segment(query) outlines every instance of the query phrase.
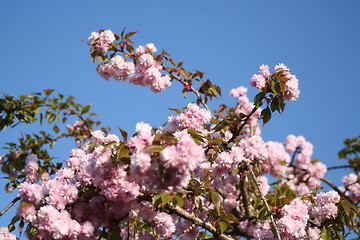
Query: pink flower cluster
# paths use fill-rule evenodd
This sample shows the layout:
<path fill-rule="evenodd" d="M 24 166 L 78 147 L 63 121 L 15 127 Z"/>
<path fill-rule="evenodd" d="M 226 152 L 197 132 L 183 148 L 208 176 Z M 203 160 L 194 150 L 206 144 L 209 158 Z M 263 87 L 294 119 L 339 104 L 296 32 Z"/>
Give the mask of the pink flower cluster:
<path fill-rule="evenodd" d="M 255 135 L 248 138 L 244 138 L 240 140 L 239 145 L 242 148 L 244 152 L 245 161 L 251 162 L 255 160 L 255 159 L 259 160 L 263 160 L 267 158 L 268 156 L 265 144 L 260 136 L 256 135 Z"/>
<path fill-rule="evenodd" d="M 346 195 L 350 197 L 350 198 L 353 202 L 358 203 L 360 200 L 360 175 L 352 173 L 347 176 L 344 176 L 342 179 L 344 186 L 339 188 L 346 194 Z"/>
<path fill-rule="evenodd" d="M 298 86 L 299 82 L 295 75 L 291 75 L 289 68 L 284 65 L 284 64 L 280 63 L 274 67 L 275 73 L 273 74 L 270 73 L 269 65 L 264 65 L 260 66 L 259 74 L 255 74 L 251 77 L 250 82 L 251 86 L 255 87 L 262 91 L 266 91 L 267 88 L 271 81 L 279 81 L 285 84 L 286 88 L 283 94 L 284 99 L 288 101 L 293 101 L 297 99 L 300 93 Z"/>
<path fill-rule="evenodd" d="M 277 177 L 284 177 L 288 168 L 289 163 L 290 165 L 290 157 L 288 153 L 286 151 L 284 145 L 278 142 L 277 142 L 270 141 L 266 142 L 266 151 L 267 149 L 268 156 L 261 164 L 262 171 L 266 173 L 269 172 L 272 176 Z"/>
<path fill-rule="evenodd" d="M 309 218 L 308 209 L 308 203 L 303 201 L 299 198 L 295 198 L 295 199 L 281 209 L 281 218 L 277 221 L 277 225 L 279 229 L 281 236 L 285 239 L 300 239 L 306 235 L 305 229 Z"/>
<path fill-rule="evenodd" d="M 15 235 L 11 233 L 10 233 L 7 227 L 1 227 L 0 230 L 0 240 L 15 240 L 17 239 Z"/>
<path fill-rule="evenodd" d="M 237 168 L 238 164 L 244 160 L 245 160 L 243 149 L 241 147 L 233 146 L 229 152 L 221 152 L 217 157 L 215 162 L 212 166 L 213 171 L 214 175 L 219 176 L 224 176 L 230 171 Z"/>
<path fill-rule="evenodd" d="M 44 178 L 41 184 L 25 182 L 20 184 L 19 189 L 19 195 L 21 198 L 22 203 L 18 209 L 18 214 L 24 222 L 30 223 L 39 230 L 38 235 L 46 238 L 57 239 L 85 239 L 92 236 L 94 230 L 92 225 L 90 226 L 91 230 L 89 232 L 89 224 L 85 223 L 81 223 L 71 218 L 70 214 L 65 207 L 74 202 L 78 197 L 78 188 L 73 184 L 69 183 L 67 178 L 64 177 L 60 180 L 57 178 L 51 180 Z M 73 175 L 68 176 L 73 178 Z"/>
<path fill-rule="evenodd" d="M 313 225 L 312 221 L 313 213 L 312 207 L 310 202 L 306 200 L 302 200 L 299 198 L 294 198 L 290 203 L 283 206 L 280 212 L 281 216 L 276 222 L 278 228 L 282 239 L 293 240 L 320 240 L 320 229 L 311 225 Z M 271 230 L 271 223 L 266 220 L 257 223 L 256 225 L 252 225 L 248 222 L 242 222 L 240 226 L 239 226 L 241 230 L 253 235 L 256 240 L 271 240 L 275 239 Z M 315 197 L 315 203 L 320 199 L 324 199 L 324 196 L 326 196 L 326 202 L 331 201 L 338 201 L 336 195 L 334 195 L 332 191 L 320 194 Z M 331 200 L 328 200 L 333 197 L 335 197 Z"/>
<path fill-rule="evenodd" d="M 152 128 L 149 124 L 141 122 L 136 124 L 136 132 L 135 136 L 131 137 L 127 143 L 127 145 L 132 151 L 133 152 L 137 152 L 151 145 L 152 145 L 153 139 L 154 139 L 154 135 L 152 133 Z"/>
<path fill-rule="evenodd" d="M 198 105 L 191 103 L 189 103 L 185 111 L 182 113 L 175 117 L 172 116 L 168 118 L 168 125 L 167 130 L 169 131 L 180 130 L 189 129 L 193 129 L 198 131 L 203 129 L 202 128 L 203 124 L 211 120 L 212 115 L 210 111 L 206 109 L 201 108 L 200 109 Z"/>
<path fill-rule="evenodd" d="M 161 162 L 165 168 L 170 171 L 171 175 L 169 175 L 170 179 L 168 179 L 169 183 L 177 189 L 182 187 L 186 187 L 190 179 L 190 173 L 196 169 L 199 164 L 205 161 L 205 156 L 204 149 L 194 141 L 194 139 L 184 130 L 179 132 L 175 132 L 174 135 L 178 140 L 178 143 L 175 145 L 168 146 L 162 150 L 160 154 L 160 158 Z"/>
<path fill-rule="evenodd" d="M 115 41 L 115 36 L 113 32 L 109 30 L 105 30 L 100 33 L 98 32 L 92 32 L 90 37 L 87 39 L 92 43 L 90 44 L 95 44 L 95 50 L 101 53 L 106 53 L 109 49 L 109 45 L 113 42 Z"/>
<path fill-rule="evenodd" d="M 328 192 L 322 192 L 318 194 L 318 195 L 314 197 L 315 206 L 313 208 L 312 206 L 311 214 L 315 219 L 317 224 L 320 225 L 322 221 L 326 220 L 327 219 L 335 218 L 338 214 L 338 207 L 335 205 L 340 201 L 340 197 L 339 195 L 336 191 L 332 190 Z"/>
<path fill-rule="evenodd" d="M 101 77 L 107 80 L 112 77 L 118 81 L 124 81 L 128 80 L 132 84 L 150 87 L 153 92 L 160 92 L 171 85 L 171 79 L 169 75 L 162 75 L 161 71 L 163 68 L 160 62 L 156 61 L 153 55 L 157 50 L 154 44 L 150 43 L 144 46 L 139 46 L 136 50 L 134 55 L 130 57 L 126 54 L 124 58 L 118 55 L 112 55 L 111 59 L 107 62 L 98 63 L 97 71 Z M 107 53 L 110 49 L 110 45 L 115 39 L 115 35 L 110 30 L 106 30 L 99 33 L 94 31 L 89 38 L 90 42 L 94 46 L 96 51 L 102 54 Z M 131 58 L 134 61 L 126 61 Z"/>

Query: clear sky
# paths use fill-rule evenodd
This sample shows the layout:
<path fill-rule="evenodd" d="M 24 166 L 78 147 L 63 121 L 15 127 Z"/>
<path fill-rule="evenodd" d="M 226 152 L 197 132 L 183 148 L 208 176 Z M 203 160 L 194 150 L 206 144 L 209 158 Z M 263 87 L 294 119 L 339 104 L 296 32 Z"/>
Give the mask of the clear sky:
<path fill-rule="evenodd" d="M 262 64 L 267 64 L 272 68 L 279 63 L 285 63 L 300 80 L 300 99 L 287 104 L 284 114 L 275 116 L 263 129 L 264 141 L 270 140 L 283 142 L 288 134 L 302 135 L 314 145 L 314 156 L 329 166 L 346 163 L 337 159 L 337 153 L 341 148 L 343 138 L 360 135 L 359 115 L 360 65 L 360 0 L 338 1 L 333 0 L 303 1 L 267 0 L 237 1 L 223 1 L 197 0 L 171 1 L 167 0 L 155 1 L 38 1 L 1 1 L 0 6 L 1 45 L 0 70 L 0 92 L 16 96 L 51 88 L 65 95 L 74 95 L 79 103 L 86 105 L 92 103 L 92 110 L 99 115 L 97 119 L 110 126 L 116 134 L 118 126 L 132 133 L 136 123 L 142 121 L 157 127 L 164 123 L 172 113 L 168 108 L 182 108 L 195 99 L 192 95 L 185 100 L 180 93 L 180 85 L 174 84 L 171 89 L 155 95 L 148 88 L 100 79 L 95 70 L 96 65 L 90 63 L 89 48 L 78 39 L 87 39 L 91 32 L 101 28 L 120 33 L 125 26 L 128 31 L 139 31 L 133 38 L 136 46 L 152 42 L 159 49 L 166 49 L 176 61 L 184 61 L 184 66 L 190 70 L 199 69 L 216 84 L 222 86 L 223 98 L 211 106 L 215 107 L 219 103 L 235 104 L 235 100 L 227 96 L 230 90 L 241 85 L 250 88 L 249 80 Z M 15 141 L 17 136 L 12 131 L 2 131 L 0 135 L 0 144 L 9 141 Z M 327 177 L 339 184 L 344 172 L 329 173 Z M 1 193 L 1 209 L 12 199 Z M 65 160 L 71 149 L 65 148 L 57 154 Z M 8 223 L 10 214 L 0 219 L 0 227 Z M 252 98 L 258 91 L 252 88 L 249 93 Z M 6 153 L 0 148 L 0 154 Z"/>

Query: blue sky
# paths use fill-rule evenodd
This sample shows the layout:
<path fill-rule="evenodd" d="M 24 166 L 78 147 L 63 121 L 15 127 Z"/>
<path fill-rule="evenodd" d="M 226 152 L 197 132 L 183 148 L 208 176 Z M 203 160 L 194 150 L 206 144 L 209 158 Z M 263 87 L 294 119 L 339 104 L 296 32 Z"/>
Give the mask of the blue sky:
<path fill-rule="evenodd" d="M 267 64 L 272 68 L 279 63 L 285 63 L 299 79 L 301 94 L 299 100 L 287 104 L 284 114 L 275 116 L 263 129 L 264 141 L 270 140 L 283 142 L 288 134 L 302 135 L 314 145 L 314 156 L 331 167 L 343 163 L 335 157 L 341 148 L 343 138 L 356 136 L 360 134 L 358 102 L 360 86 L 359 68 L 360 64 L 360 2 L 356 0 L 340 1 L 269 1 L 265 0 L 241 1 L 106 1 L 37 1 L 3 1 L 0 6 L 1 45 L 0 72 L 1 92 L 16 96 L 51 88 L 65 95 L 74 95 L 79 103 L 86 105 L 91 103 L 93 111 L 99 114 L 97 119 L 110 126 L 116 134 L 117 126 L 132 132 L 137 122 L 144 121 L 158 128 L 172 113 L 168 108 L 182 108 L 195 99 L 191 96 L 185 100 L 180 93 L 180 86 L 174 83 L 172 88 L 159 94 L 154 94 L 147 88 L 101 79 L 95 71 L 96 65 L 90 63 L 89 48 L 78 39 L 87 39 L 91 32 L 104 28 L 119 33 L 125 27 L 130 31 L 139 31 L 133 38 L 137 46 L 152 42 L 159 49 L 166 49 L 176 61 L 184 61 L 184 66 L 190 70 L 199 69 L 216 84 L 222 86 L 223 98 L 210 106 L 214 107 L 220 103 L 235 104 L 235 100 L 227 96 L 230 90 L 241 85 L 249 88 L 251 98 L 258 92 L 250 87 L 249 80 L 262 64 Z M 0 135 L 0 143 L 16 140 L 16 131 L 2 131 Z M 71 149 L 66 147 L 57 153 L 60 159 L 66 159 Z M 343 172 L 327 174 L 334 182 L 339 183 Z M 12 199 L 8 196 L 0 204 L 1 209 Z M 6 225 L 9 218 L 1 217 L 0 226 Z"/>

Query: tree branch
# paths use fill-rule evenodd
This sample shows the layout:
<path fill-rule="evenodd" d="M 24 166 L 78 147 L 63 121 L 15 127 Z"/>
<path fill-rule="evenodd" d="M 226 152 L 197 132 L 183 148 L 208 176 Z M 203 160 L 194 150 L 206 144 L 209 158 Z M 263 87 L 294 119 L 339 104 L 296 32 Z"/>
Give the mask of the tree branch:
<path fill-rule="evenodd" d="M 319 179 L 327 184 L 336 191 L 337 191 L 340 196 L 346 199 L 350 202 L 356 205 L 354 202 L 341 191 L 340 190 L 340 189 L 335 186 L 331 181 L 325 178 L 323 178 Z"/>
<path fill-rule="evenodd" d="M 252 179 L 255 183 L 261 199 L 264 204 L 267 211 L 270 217 L 270 220 L 274 230 L 275 230 L 275 234 L 274 234 L 277 239 L 281 240 L 279 229 L 278 229 L 276 224 L 272 213 L 267 201 L 261 192 L 260 187 L 260 185 L 257 180 L 254 172 L 250 166 L 250 165 L 248 162 L 244 161 L 245 165 L 246 165 L 247 169 L 250 173 L 250 175 Z"/>
<path fill-rule="evenodd" d="M 0 217 L 8 211 L 17 201 L 21 199 L 22 198 L 18 197 L 14 199 L 0 212 Z"/>
<path fill-rule="evenodd" d="M 216 238 L 216 239 L 225 240 L 232 240 L 234 239 L 224 234 L 219 234 L 216 229 L 213 225 L 207 222 L 205 222 L 198 217 L 194 214 L 187 211 L 179 206 L 174 206 L 170 204 L 171 205 L 168 205 L 170 210 L 171 210 L 176 214 L 192 222 L 196 225 L 202 227 L 213 234 Z"/>
<path fill-rule="evenodd" d="M 343 165 L 345 166 L 340 166 L 328 167 L 327 170 L 331 170 L 345 168 L 354 168 L 350 165 Z"/>
<path fill-rule="evenodd" d="M 243 120 L 243 124 L 237 129 L 236 130 L 232 137 L 228 142 L 229 143 L 235 140 L 237 136 L 241 133 L 241 131 L 247 123 L 251 116 L 258 110 L 259 106 L 255 106 L 247 117 Z"/>

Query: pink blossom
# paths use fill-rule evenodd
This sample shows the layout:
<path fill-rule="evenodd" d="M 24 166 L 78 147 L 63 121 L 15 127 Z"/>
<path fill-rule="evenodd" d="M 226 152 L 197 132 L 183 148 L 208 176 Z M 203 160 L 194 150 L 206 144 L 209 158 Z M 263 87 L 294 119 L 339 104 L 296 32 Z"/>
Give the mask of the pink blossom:
<path fill-rule="evenodd" d="M 153 43 L 148 43 L 148 44 L 144 46 L 140 46 L 136 49 L 135 54 L 138 56 L 142 55 L 146 53 L 155 53 L 157 50 L 157 49 Z M 150 49 L 150 52 L 149 51 Z"/>
<path fill-rule="evenodd" d="M 92 132 L 91 133 L 91 139 L 94 143 L 98 144 L 102 144 L 103 143 L 105 138 L 104 133 L 104 132 L 100 130 L 96 130 Z"/>
<path fill-rule="evenodd" d="M 266 80 L 262 75 L 258 74 L 254 74 L 251 78 L 250 81 L 250 85 L 259 89 L 259 90 L 263 90 L 261 89 L 265 88 L 266 84 Z"/>
<path fill-rule="evenodd" d="M 246 160 L 250 162 L 256 159 L 260 159 L 262 160 L 266 158 L 267 156 L 267 152 L 266 147 L 261 137 L 256 135 L 255 135 L 248 138 L 244 138 L 240 140 L 239 146 L 243 149 Z"/>
<path fill-rule="evenodd" d="M 36 214 L 37 212 L 34 205 L 29 203 L 23 202 L 22 202 L 19 207 L 17 211 L 17 215 L 19 215 L 24 222 L 28 223 L 33 222 L 36 218 Z M 1 240 L 1 236 L 0 238 Z"/>
<path fill-rule="evenodd" d="M 300 199 L 301 198 L 295 198 L 288 204 L 284 206 L 283 207 L 281 210 L 281 215 L 284 216 L 288 216 L 296 220 L 298 220 L 302 221 L 306 223 L 309 217 L 308 212 L 308 207 L 309 203 Z"/>
<path fill-rule="evenodd" d="M 296 240 L 301 238 L 305 236 L 306 234 L 305 228 L 307 224 L 300 220 L 296 220 L 288 216 L 283 217 L 277 221 L 277 225 L 279 229 L 281 237 L 284 239 L 292 240 Z"/>
<path fill-rule="evenodd" d="M 114 71 L 113 74 L 114 79 L 117 80 L 121 80 L 125 81 L 128 77 L 135 73 L 135 67 L 134 63 L 130 62 L 125 62 L 125 61 L 121 56 L 117 55 L 110 59 L 110 64 Z"/>
<path fill-rule="evenodd" d="M 99 37 L 100 39 L 100 34 L 97 32 L 92 32 L 88 39 L 91 43 L 98 39 Z"/>
<path fill-rule="evenodd" d="M 113 42 L 114 40 L 115 42 L 115 37 L 113 32 L 109 30 L 107 30 L 103 31 L 100 35 L 100 39 L 104 40 L 109 43 Z"/>
<path fill-rule="evenodd" d="M 149 153 L 140 151 L 136 153 L 131 156 L 131 163 L 130 168 L 132 173 L 141 174 L 145 173 L 150 167 L 151 165 L 151 156 Z"/>
<path fill-rule="evenodd" d="M 268 180 L 266 176 L 259 176 L 258 178 L 257 176 L 257 181 L 260 186 L 260 191 L 263 196 L 266 196 L 270 188 L 270 185 L 268 184 Z"/>
<path fill-rule="evenodd" d="M 25 166 L 26 180 L 30 182 L 37 182 L 39 178 L 38 170 L 39 168 L 37 155 L 31 154 L 27 156 L 25 160 L 26 165 Z"/>
<path fill-rule="evenodd" d="M 284 99 L 288 101 L 292 101 L 296 100 L 299 96 L 300 92 L 299 87 L 299 82 L 297 78 L 293 75 L 290 75 L 286 77 L 288 77 L 288 81 L 285 82 L 287 88 L 284 94 Z"/>
<path fill-rule="evenodd" d="M 277 71 L 282 71 L 280 70 L 285 71 L 289 71 L 289 68 L 285 65 L 283 63 L 279 63 L 279 64 L 275 66 L 274 70 Z"/>
<path fill-rule="evenodd" d="M 17 236 L 9 232 L 9 229 L 6 227 L 1 227 L 0 230 L 0 240 L 14 240 L 18 239 L 15 237 Z"/>
<path fill-rule="evenodd" d="M 284 176 L 288 166 L 290 162 L 290 157 L 288 153 L 286 152 L 284 147 L 281 143 L 270 141 L 266 143 L 266 147 L 268 155 L 268 156 L 261 164 L 262 171 L 267 172 L 269 172 L 272 176 L 277 177 Z"/>
<path fill-rule="evenodd" d="M 307 231 L 308 233 L 308 235 L 304 237 L 304 240 L 319 240 L 319 239 L 321 240 L 320 235 L 320 229 L 316 227 L 312 228 L 313 227 L 309 227 Z"/>
<path fill-rule="evenodd" d="M 95 228 L 91 222 L 87 221 L 82 223 L 81 224 L 80 236 L 87 238 L 91 238 L 93 236 Z"/>
<path fill-rule="evenodd" d="M 27 182 L 24 182 L 20 184 L 18 188 L 18 193 L 22 200 L 23 201 L 34 203 L 39 203 L 42 199 L 44 195 L 43 194 L 43 190 L 42 186 L 36 184 L 32 184 Z"/>
<path fill-rule="evenodd" d="M 264 77 L 269 77 L 270 75 L 270 70 L 268 65 L 264 65 L 264 64 L 260 66 L 259 74 L 260 74 Z"/>
<path fill-rule="evenodd" d="M 193 171 L 197 167 L 199 163 L 203 162 L 205 160 L 205 156 L 203 148 L 195 143 L 195 142 L 192 138 L 185 130 L 174 135 L 180 138 L 177 145 L 168 146 L 160 152 L 160 158 L 165 168 L 174 169 L 178 171 L 182 172 L 186 170 Z"/>
<path fill-rule="evenodd" d="M 97 69 L 96 69 L 100 76 L 106 80 L 109 80 L 109 78 L 113 77 L 115 73 L 115 71 L 112 66 L 108 63 L 100 63 L 99 65 L 98 63 Z"/>
<path fill-rule="evenodd" d="M 304 201 L 299 198 L 294 198 L 290 203 L 286 205 L 281 209 L 281 213 L 282 217 L 277 221 L 277 225 L 280 231 L 281 236 L 285 239 L 300 239 L 306 235 L 305 227 L 306 229 L 307 222 L 309 218 L 308 209 L 308 203 Z"/>
<path fill-rule="evenodd" d="M 358 179 L 358 176 L 356 174 L 352 173 L 347 176 L 344 176 L 342 179 L 343 184 L 347 186 L 351 185 L 356 183 Z"/>
<path fill-rule="evenodd" d="M 149 124 L 141 122 L 136 124 L 136 135 L 130 138 L 128 142 L 127 141 L 127 145 L 133 152 L 137 152 L 148 146 L 152 145 L 153 139 L 154 139 L 154 135 L 152 133 L 152 128 Z"/>
<path fill-rule="evenodd" d="M 314 201 L 316 205 L 311 209 L 311 215 L 316 218 L 316 223 L 320 226 L 321 222 L 327 219 L 335 218 L 338 214 L 338 208 L 335 204 L 339 202 L 340 201 L 340 197 L 336 191 L 332 190 L 328 192 L 322 192 L 318 194 L 318 195 L 314 197 Z"/>
<path fill-rule="evenodd" d="M 53 239 L 65 239 L 69 238 L 76 239 L 79 234 L 81 230 L 81 227 L 79 223 L 71 218 L 69 212 L 65 211 L 59 211 L 50 205 L 41 207 L 38 213 L 38 218 L 33 224 L 37 227 L 39 231 L 47 235 Z"/>
<path fill-rule="evenodd" d="M 64 183 L 68 183 L 71 179 L 72 181 L 75 175 L 73 170 L 69 168 L 63 168 L 59 170 L 56 174 L 56 178 L 60 181 Z"/>
<path fill-rule="evenodd" d="M 229 94 L 231 96 L 237 98 L 242 96 L 246 94 L 248 89 L 242 86 L 240 86 L 240 87 L 232 89 Z"/>
<path fill-rule="evenodd" d="M 216 159 L 215 163 L 212 167 L 216 173 L 216 174 L 225 175 L 227 172 L 232 170 L 236 168 L 240 162 L 244 160 L 244 154 L 242 148 L 234 146 L 229 152 L 221 152 Z"/>
<path fill-rule="evenodd" d="M 338 193 L 336 191 L 332 190 L 331 190 L 327 192 L 322 192 L 318 194 L 314 197 L 314 200 L 317 205 L 323 205 L 331 203 L 335 204 L 339 202 L 340 201 L 340 197 Z"/>
<path fill-rule="evenodd" d="M 295 152 L 295 151 L 298 146 L 298 144 L 297 137 L 291 134 L 287 136 L 285 144 L 286 151 L 291 152 L 289 153 Z"/>
<path fill-rule="evenodd" d="M 154 220 L 155 225 L 158 230 L 159 234 L 164 237 L 168 236 L 175 232 L 176 228 L 172 218 L 171 215 L 168 214 L 164 212 L 162 212 L 155 215 Z"/>
<path fill-rule="evenodd" d="M 209 121 L 211 121 L 210 120 L 212 116 L 210 111 L 206 109 L 201 108 L 195 104 L 191 103 L 189 103 L 185 111 L 177 116 L 178 117 L 169 117 L 168 121 L 169 123 L 167 130 L 171 131 L 176 130 L 192 129 L 197 130 L 201 130 L 203 124 Z"/>
<path fill-rule="evenodd" d="M 78 190 L 75 185 L 62 182 L 56 179 L 52 179 L 45 183 L 44 188 L 44 193 L 49 195 L 46 198 L 46 200 L 47 204 L 51 205 L 60 210 L 65 209 L 65 206 L 70 203 L 74 202 L 78 195 Z"/>
<path fill-rule="evenodd" d="M 255 240 L 273 240 L 274 238 L 274 236 L 271 230 L 271 224 L 270 222 L 265 220 L 257 223 L 255 228 L 253 231 L 253 235 Z"/>

